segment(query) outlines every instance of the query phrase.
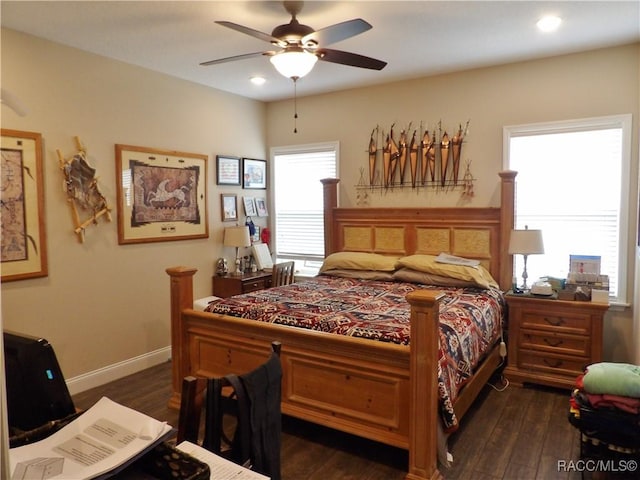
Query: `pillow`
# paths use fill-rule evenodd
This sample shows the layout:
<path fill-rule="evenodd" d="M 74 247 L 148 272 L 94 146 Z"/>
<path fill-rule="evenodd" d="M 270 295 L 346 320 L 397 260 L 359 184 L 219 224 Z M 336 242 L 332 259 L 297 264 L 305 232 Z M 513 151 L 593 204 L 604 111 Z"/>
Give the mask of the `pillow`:
<path fill-rule="evenodd" d="M 484 267 L 480 265 L 473 267 L 456 265 L 437 262 L 435 256 L 429 255 L 411 255 L 399 259 L 398 262 L 400 266 L 423 272 L 446 276 L 451 278 L 473 282 L 474 284 L 483 288 L 498 288 L 498 284 Z"/>
<path fill-rule="evenodd" d="M 339 269 L 356 270 L 393 271 L 396 269 L 398 257 L 391 257 L 373 253 L 359 252 L 336 252 L 326 257 L 320 270 L 321 273 L 326 271 Z"/>
<path fill-rule="evenodd" d="M 349 278 L 365 280 L 394 281 L 394 272 L 365 270 L 355 270 L 337 269 L 335 270 L 331 270 L 321 273 L 324 275 L 334 276 L 344 278 Z"/>
<path fill-rule="evenodd" d="M 393 273 L 393 279 L 397 281 L 420 284 L 427 285 L 432 285 L 446 287 L 477 287 L 476 283 L 472 281 L 463 280 L 446 276 L 423 272 L 406 268 L 402 268 Z"/>

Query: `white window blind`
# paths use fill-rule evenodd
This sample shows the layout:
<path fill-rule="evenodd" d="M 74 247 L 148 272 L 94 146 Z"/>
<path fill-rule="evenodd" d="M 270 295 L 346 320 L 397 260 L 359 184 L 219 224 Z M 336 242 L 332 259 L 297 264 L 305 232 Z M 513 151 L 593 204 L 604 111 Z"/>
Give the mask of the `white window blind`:
<path fill-rule="evenodd" d="M 335 178 L 337 170 L 338 143 L 329 143 L 324 145 L 274 148 L 273 153 L 273 171 L 274 177 L 273 196 L 275 215 L 275 240 L 274 244 L 276 257 L 303 260 L 320 260 L 324 258 L 323 188 L 320 180 L 324 178 Z"/>
<path fill-rule="evenodd" d="M 626 115 L 566 122 L 505 128 L 507 168 L 518 172 L 516 179 L 516 228 L 521 229 L 525 227 L 542 230 L 546 254 L 529 256 L 527 266 L 529 278 L 534 281 L 541 276 L 550 275 L 565 279 L 569 271 L 569 255 L 595 255 L 601 257 L 601 273 L 610 276 L 610 294 L 615 300 L 626 301 L 626 249 L 628 233 L 627 214 L 629 150 L 625 144 L 630 134 L 630 115 L 628 125 L 624 122 Z M 523 267 L 523 257 L 516 254 L 514 276 L 521 278 Z"/>

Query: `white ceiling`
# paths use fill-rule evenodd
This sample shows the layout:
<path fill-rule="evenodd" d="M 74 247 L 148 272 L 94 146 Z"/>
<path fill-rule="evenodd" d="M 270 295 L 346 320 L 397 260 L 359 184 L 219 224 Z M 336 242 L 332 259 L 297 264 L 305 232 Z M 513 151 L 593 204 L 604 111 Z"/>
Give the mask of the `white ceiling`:
<path fill-rule="evenodd" d="M 297 20 L 317 30 L 352 18 L 362 18 L 374 27 L 370 30 L 329 47 L 376 58 L 389 63 L 383 71 L 374 71 L 319 61 L 311 73 L 298 82 L 298 96 L 388 82 L 465 69 L 557 55 L 640 41 L 640 0 L 624 1 L 510 1 L 377 1 L 305 2 Z M 277 73 L 265 56 L 206 67 L 198 65 L 203 61 L 272 49 L 268 43 L 216 24 L 214 20 L 225 20 L 270 34 L 274 27 L 291 20 L 280 1 L 147 1 L 127 2 L 105 1 L 72 1 L 18 2 L 2 0 L 0 4 L 2 26 L 156 71 L 258 100 L 270 101 L 293 97 L 292 82 Z M 536 29 L 535 23 L 542 15 L 550 13 L 561 16 L 564 22 L 554 34 L 543 34 Z M 248 81 L 252 75 L 263 75 L 268 82 L 258 88 Z"/>

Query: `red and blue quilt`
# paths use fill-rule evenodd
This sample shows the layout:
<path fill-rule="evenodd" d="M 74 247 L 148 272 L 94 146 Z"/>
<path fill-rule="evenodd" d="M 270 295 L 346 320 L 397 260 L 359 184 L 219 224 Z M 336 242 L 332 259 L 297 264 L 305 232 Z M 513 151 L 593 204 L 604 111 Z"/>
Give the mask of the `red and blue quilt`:
<path fill-rule="evenodd" d="M 206 308 L 209 312 L 345 335 L 405 345 L 410 344 L 410 308 L 405 298 L 410 291 L 427 288 L 438 290 L 445 294 L 440 303 L 440 346 L 438 368 L 438 387 L 440 398 L 440 411 L 446 432 L 455 430 L 458 425 L 453 406 L 459 390 L 471 376 L 476 366 L 501 334 L 504 306 L 504 300 L 500 291 L 491 289 L 442 287 L 391 281 L 372 281 L 321 275 L 308 280 L 281 287 L 277 287 L 214 301 Z"/>

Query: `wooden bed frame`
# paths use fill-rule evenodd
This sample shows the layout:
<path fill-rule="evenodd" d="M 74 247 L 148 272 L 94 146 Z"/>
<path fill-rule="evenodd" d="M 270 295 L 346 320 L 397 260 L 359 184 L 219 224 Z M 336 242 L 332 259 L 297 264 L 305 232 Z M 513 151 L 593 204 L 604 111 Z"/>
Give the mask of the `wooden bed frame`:
<path fill-rule="evenodd" d="M 437 415 L 438 301 L 441 295 L 430 291 L 415 291 L 406 296 L 411 308 L 411 347 L 254 321 L 193 310 L 193 278 L 197 269 L 185 267 L 173 267 L 166 270 L 170 276 L 172 337 L 173 392 L 169 405 L 178 409 L 182 379 L 187 375 L 212 376 L 245 372 L 262 363 L 269 353 L 271 342 L 276 339 L 282 343 L 281 359 L 283 367 L 282 413 L 408 450 L 409 460 L 407 480 L 442 478 L 437 462 Z M 504 289 L 508 289 L 512 276 L 512 258 L 507 252 L 510 232 L 514 224 L 515 171 L 501 172 L 501 207 L 494 208 L 337 208 L 337 179 L 324 180 L 325 238 L 325 254 L 341 251 L 362 251 L 393 255 L 437 254 L 444 251 L 456 255 L 481 259 Z M 454 407 L 457 416 L 461 418 L 501 361 L 497 344 L 459 394 Z"/>

